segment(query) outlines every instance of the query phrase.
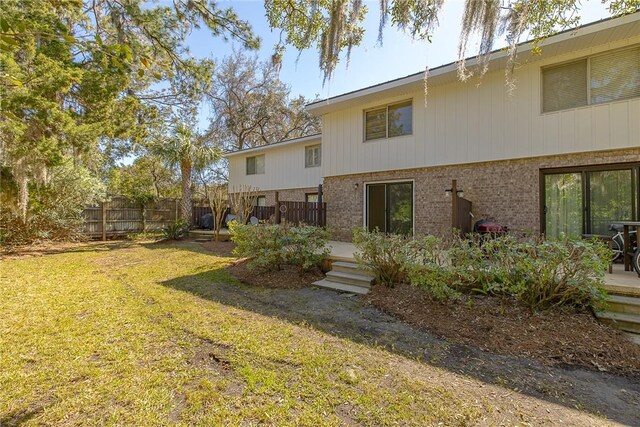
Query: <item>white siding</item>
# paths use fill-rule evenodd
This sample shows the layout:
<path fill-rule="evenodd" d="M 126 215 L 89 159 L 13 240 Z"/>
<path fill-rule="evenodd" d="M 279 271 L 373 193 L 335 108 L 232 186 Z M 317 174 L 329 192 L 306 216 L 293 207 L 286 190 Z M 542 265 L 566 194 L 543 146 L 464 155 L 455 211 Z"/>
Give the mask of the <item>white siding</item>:
<path fill-rule="evenodd" d="M 457 82 L 429 87 L 426 109 L 423 90 L 418 90 L 389 98 L 382 95 L 377 100 L 325 114 L 323 118 L 323 153 L 322 176 L 329 176 L 442 165 L 510 159 L 622 148 L 638 147 L 640 160 L 640 98 L 541 114 L 541 88 L 540 67 L 609 50 L 640 43 L 640 36 L 634 36 L 625 40 L 598 46 L 568 54 L 545 58 L 521 66 L 516 72 L 517 86 L 513 96 L 506 93 L 504 72 L 495 72 L 485 75 L 479 83 L 475 78 L 466 83 Z M 413 97 L 414 135 L 363 142 L 363 110 Z"/>
<path fill-rule="evenodd" d="M 245 154 L 237 154 L 229 156 L 229 186 L 231 190 L 242 185 L 247 185 L 264 190 L 276 190 L 315 187 L 322 183 L 321 174 L 321 167 L 305 168 L 305 147 L 320 144 L 320 138 L 314 140 L 291 144 L 287 144 L 280 147 L 274 146 L 267 149 L 255 150 L 250 151 Z M 246 158 L 258 155 L 265 155 L 265 174 L 246 175 Z M 323 146 L 321 163 L 325 163 L 325 155 Z"/>

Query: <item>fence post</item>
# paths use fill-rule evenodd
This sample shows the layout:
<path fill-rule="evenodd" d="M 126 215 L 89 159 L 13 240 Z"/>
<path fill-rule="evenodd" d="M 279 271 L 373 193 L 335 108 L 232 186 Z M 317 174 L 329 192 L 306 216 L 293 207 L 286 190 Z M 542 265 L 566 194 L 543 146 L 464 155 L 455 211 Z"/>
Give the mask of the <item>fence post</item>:
<path fill-rule="evenodd" d="M 102 241 L 106 241 L 106 223 L 107 225 L 106 216 L 106 208 L 105 201 L 101 201 L 101 210 L 102 230 Z"/>
<path fill-rule="evenodd" d="M 458 228 L 458 223 L 457 219 L 458 215 L 458 201 L 457 184 L 457 180 L 453 178 L 452 183 L 451 191 L 452 201 L 452 229 L 454 229 Z"/>
<path fill-rule="evenodd" d="M 276 224 L 280 224 L 281 218 L 280 208 L 279 193 L 277 190 L 275 193 L 275 222 Z"/>
<path fill-rule="evenodd" d="M 318 200 L 317 204 L 316 221 L 316 226 L 324 226 L 322 215 L 323 215 L 323 185 L 319 183 L 318 190 Z"/>

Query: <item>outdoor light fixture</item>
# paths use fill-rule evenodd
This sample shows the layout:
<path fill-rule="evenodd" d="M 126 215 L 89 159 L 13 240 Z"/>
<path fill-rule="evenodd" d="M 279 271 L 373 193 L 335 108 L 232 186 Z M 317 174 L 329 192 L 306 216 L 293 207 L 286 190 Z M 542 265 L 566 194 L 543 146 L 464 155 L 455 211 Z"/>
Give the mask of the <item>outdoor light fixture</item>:
<path fill-rule="evenodd" d="M 457 196 L 463 198 L 464 196 L 464 191 L 461 189 L 455 189 Z M 453 193 L 454 189 L 447 189 L 445 190 L 445 194 L 447 197 L 451 197 L 452 193 Z"/>
<path fill-rule="evenodd" d="M 359 183 L 356 182 L 354 185 L 354 190 L 357 190 L 359 187 Z"/>

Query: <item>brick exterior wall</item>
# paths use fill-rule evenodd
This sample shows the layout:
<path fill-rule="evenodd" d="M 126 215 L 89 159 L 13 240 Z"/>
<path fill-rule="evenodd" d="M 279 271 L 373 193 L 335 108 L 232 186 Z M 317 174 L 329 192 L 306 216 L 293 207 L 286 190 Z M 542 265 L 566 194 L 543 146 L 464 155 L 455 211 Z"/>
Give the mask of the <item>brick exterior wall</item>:
<path fill-rule="evenodd" d="M 350 242 L 354 228 L 363 226 L 364 183 L 391 180 L 414 180 L 415 206 L 415 230 L 417 234 L 428 234 L 445 235 L 451 230 L 451 199 L 445 196 L 444 191 L 451 187 L 452 178 L 457 180 L 458 188 L 464 190 L 464 197 L 472 202 L 472 211 L 476 219 L 491 218 L 505 225 L 515 232 L 540 232 L 540 169 L 633 162 L 640 161 L 640 148 L 595 152 L 469 164 L 453 165 L 414 169 L 328 177 L 324 178 L 324 199 L 327 203 L 327 224 L 333 232 L 333 238 Z"/>

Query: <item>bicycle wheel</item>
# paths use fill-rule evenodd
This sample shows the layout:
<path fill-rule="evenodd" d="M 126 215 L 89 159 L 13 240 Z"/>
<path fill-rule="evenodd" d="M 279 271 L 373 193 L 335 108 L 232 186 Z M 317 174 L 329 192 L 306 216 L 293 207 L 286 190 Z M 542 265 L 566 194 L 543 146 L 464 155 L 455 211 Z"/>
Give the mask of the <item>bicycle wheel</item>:
<path fill-rule="evenodd" d="M 612 263 L 614 263 L 618 261 L 618 260 L 622 260 L 623 246 L 622 238 L 617 235 L 612 238 L 612 251 L 613 249 Z"/>
<path fill-rule="evenodd" d="M 635 250 L 635 251 L 632 257 L 632 266 L 634 270 L 638 273 L 640 272 L 640 247 Z"/>

